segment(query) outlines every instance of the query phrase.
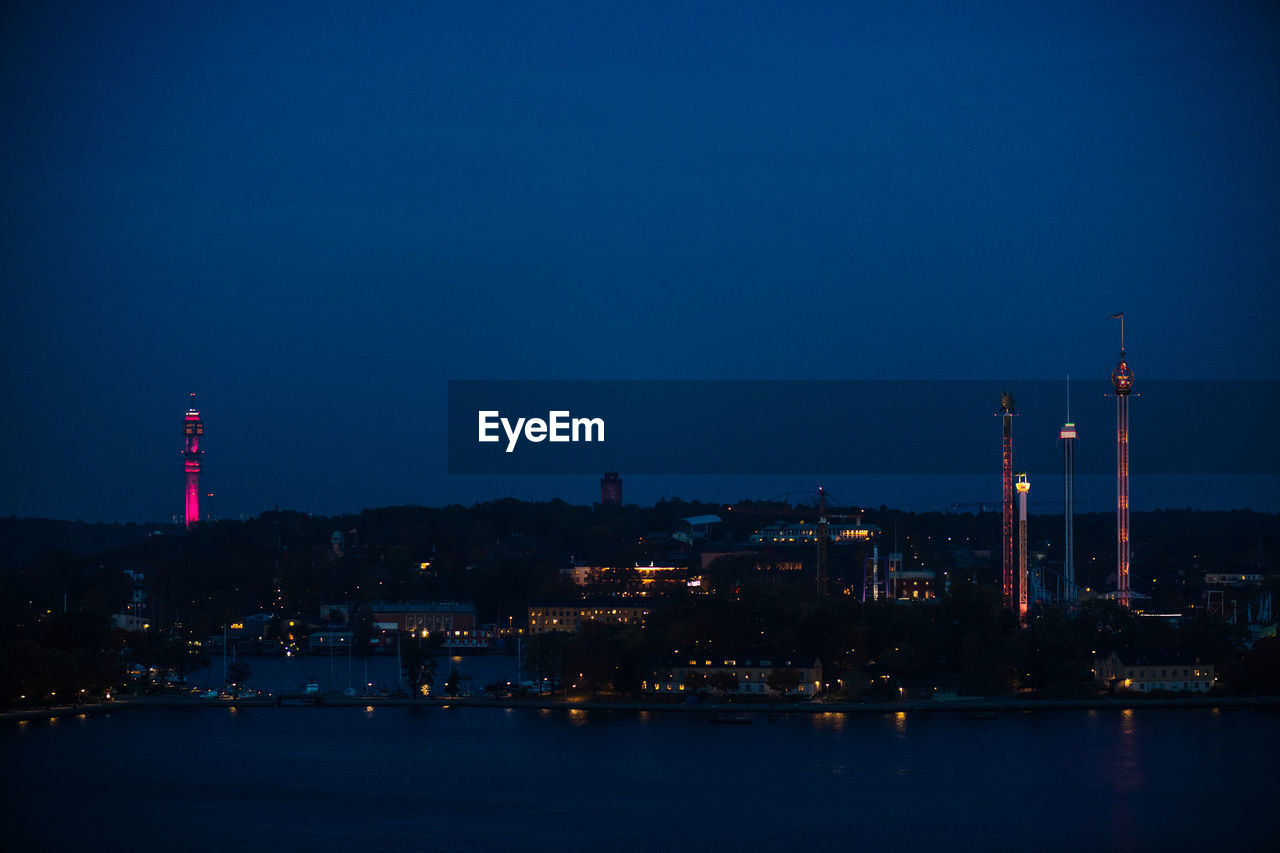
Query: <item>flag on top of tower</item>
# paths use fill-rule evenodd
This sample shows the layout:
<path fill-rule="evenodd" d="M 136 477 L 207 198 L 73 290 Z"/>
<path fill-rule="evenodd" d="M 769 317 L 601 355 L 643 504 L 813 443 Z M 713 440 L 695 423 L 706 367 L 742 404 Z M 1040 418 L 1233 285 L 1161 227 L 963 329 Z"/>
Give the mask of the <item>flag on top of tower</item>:
<path fill-rule="evenodd" d="M 1123 319 L 1123 313 L 1120 313 L 1113 314 L 1108 317 L 1108 319 Z"/>

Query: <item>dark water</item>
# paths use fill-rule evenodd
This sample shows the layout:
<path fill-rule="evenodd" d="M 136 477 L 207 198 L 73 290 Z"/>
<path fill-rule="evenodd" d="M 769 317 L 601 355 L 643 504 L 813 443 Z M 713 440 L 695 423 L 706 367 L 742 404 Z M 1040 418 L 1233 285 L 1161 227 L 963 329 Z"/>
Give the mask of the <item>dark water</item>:
<path fill-rule="evenodd" d="M 42 849 L 430 849 L 443 845 L 485 850 L 814 849 L 1111 850 L 1266 849 L 1275 837 L 1276 758 L 1280 753 L 1280 719 L 1272 712 L 1248 709 L 1049 712 L 972 721 L 951 713 L 900 715 L 800 715 L 743 726 L 713 726 L 695 712 L 633 713 L 446 708 L 220 708 L 134 709 L 100 717 L 3 725 L 0 732 L 10 783 L 6 806 L 10 831 Z"/>

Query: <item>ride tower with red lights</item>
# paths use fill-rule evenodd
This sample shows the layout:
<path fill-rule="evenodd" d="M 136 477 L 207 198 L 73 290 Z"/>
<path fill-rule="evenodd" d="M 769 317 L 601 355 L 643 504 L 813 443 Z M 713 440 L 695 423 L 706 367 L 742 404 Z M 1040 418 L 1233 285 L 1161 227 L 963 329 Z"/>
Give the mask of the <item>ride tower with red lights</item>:
<path fill-rule="evenodd" d="M 1010 392 L 1003 391 L 1000 398 L 1000 410 L 996 414 L 1002 417 L 1003 425 L 1002 464 L 1002 490 L 1003 512 L 1002 541 L 1002 598 L 1003 606 L 1012 610 L 1016 607 L 1016 597 L 1014 547 L 1014 491 L 1012 417 L 1016 415 L 1016 400 Z"/>
<path fill-rule="evenodd" d="M 1110 376 L 1117 404 L 1117 588 L 1112 598 L 1120 602 L 1121 606 L 1128 608 L 1134 595 L 1130 588 L 1129 449 L 1129 402 L 1135 377 L 1128 366 L 1124 341 L 1124 316 L 1121 312 L 1109 318 L 1121 320 L 1121 346 L 1119 360 Z"/>
<path fill-rule="evenodd" d="M 199 484 L 200 462 L 203 451 L 199 447 L 203 434 L 203 425 L 200 413 L 195 405 L 196 394 L 192 392 L 189 396 L 190 404 L 183 421 L 183 431 L 185 442 L 183 454 L 186 479 L 185 502 L 185 524 L 188 529 L 199 520 Z"/>
<path fill-rule="evenodd" d="M 1017 612 L 1020 623 L 1026 624 L 1028 605 L 1028 575 L 1027 562 L 1028 544 L 1027 513 L 1027 496 L 1031 487 L 1025 473 L 1017 473 L 1016 488 L 1019 500 L 1019 544 L 1018 567 L 1018 605 Z"/>

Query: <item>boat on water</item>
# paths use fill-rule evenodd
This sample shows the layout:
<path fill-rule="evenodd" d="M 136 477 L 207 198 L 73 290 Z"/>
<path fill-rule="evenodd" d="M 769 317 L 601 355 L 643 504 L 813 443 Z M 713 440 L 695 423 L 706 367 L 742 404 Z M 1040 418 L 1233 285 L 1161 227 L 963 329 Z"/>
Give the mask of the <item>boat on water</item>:
<path fill-rule="evenodd" d="M 721 711 L 713 711 L 710 717 L 711 724 L 737 724 L 735 725 L 750 724 L 753 722 L 752 716 L 749 712 L 741 711 L 737 712 Z"/>

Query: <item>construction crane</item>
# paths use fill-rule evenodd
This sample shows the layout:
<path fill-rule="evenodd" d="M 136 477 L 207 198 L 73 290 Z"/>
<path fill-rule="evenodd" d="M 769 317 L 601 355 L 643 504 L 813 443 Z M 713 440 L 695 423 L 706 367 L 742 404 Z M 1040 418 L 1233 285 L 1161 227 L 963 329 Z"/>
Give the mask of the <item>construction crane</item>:
<path fill-rule="evenodd" d="M 817 570 L 817 594 L 819 598 L 828 596 L 828 556 L 827 552 L 829 543 L 828 522 L 832 519 L 850 519 L 860 522 L 865 510 L 861 507 L 837 507 L 856 510 L 856 514 L 832 514 L 828 512 L 827 492 L 820 486 L 816 493 L 818 501 Z M 726 513 L 765 515 L 777 518 L 801 518 L 811 513 L 814 508 L 801 506 L 791 507 L 726 506 Z M 800 492 L 785 492 L 787 504 L 791 495 Z"/>

